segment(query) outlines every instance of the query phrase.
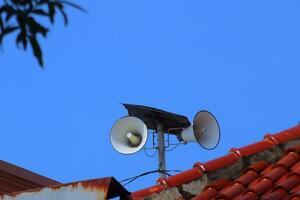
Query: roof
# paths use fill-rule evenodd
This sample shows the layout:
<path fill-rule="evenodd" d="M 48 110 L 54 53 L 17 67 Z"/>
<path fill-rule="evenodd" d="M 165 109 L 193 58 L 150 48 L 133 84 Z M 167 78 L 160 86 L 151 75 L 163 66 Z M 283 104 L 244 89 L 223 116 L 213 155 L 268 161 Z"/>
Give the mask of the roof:
<path fill-rule="evenodd" d="M 0 160 L 0 199 L 3 200 L 9 199 L 24 200 L 28 199 L 32 200 L 37 199 L 41 199 L 41 196 L 44 200 L 51 199 L 58 199 L 67 200 L 67 197 L 72 199 L 74 195 L 79 198 L 80 197 L 87 200 L 90 199 L 95 199 L 94 196 L 101 197 L 100 199 L 108 199 L 116 197 L 120 197 L 121 199 L 125 199 L 129 193 L 115 178 L 111 177 L 82 181 L 75 182 L 64 184 L 46 177 L 42 176 L 30 171 L 12 164 L 8 163 L 4 161 Z"/>
<path fill-rule="evenodd" d="M 227 155 L 218 158 L 204 163 L 197 162 L 191 169 L 164 179 L 158 179 L 157 184 L 151 187 L 131 193 L 131 199 L 182 199 L 204 200 L 213 199 L 276 199 L 300 199 L 300 126 L 297 126 L 275 134 L 266 134 L 263 140 L 246 146 L 241 148 L 232 148 Z"/>
<path fill-rule="evenodd" d="M 76 182 L 65 184 L 61 184 L 53 186 L 36 189 L 26 190 L 28 191 L 17 192 L 0 196 L 0 200 L 42 200 L 40 199 L 47 200 L 73 200 L 75 199 L 94 200 L 110 199 L 116 197 L 120 197 L 120 199 L 126 199 L 129 193 L 126 189 L 123 188 L 121 184 L 112 177 L 108 177 L 106 178 L 96 179 Z"/>
<path fill-rule="evenodd" d="M 0 160 L 0 195 L 15 192 L 31 189 L 36 188 L 60 184 L 59 182 L 43 176 L 39 175 L 28 170 L 22 168 L 15 165 L 10 164 L 4 161 Z"/>

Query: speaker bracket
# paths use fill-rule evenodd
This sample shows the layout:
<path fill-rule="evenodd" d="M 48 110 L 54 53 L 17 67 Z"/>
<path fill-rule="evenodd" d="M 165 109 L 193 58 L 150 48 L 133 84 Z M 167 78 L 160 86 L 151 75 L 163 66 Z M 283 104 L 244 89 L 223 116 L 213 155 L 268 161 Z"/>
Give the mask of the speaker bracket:
<path fill-rule="evenodd" d="M 152 145 L 151 147 L 147 146 L 149 147 L 144 146 L 146 147 L 142 147 L 147 150 L 154 149 L 158 149 L 157 142 L 156 144 L 157 138 L 156 140 L 157 135 L 157 131 L 154 131 L 154 130 L 148 133 L 152 135 L 151 139 L 152 138 Z M 178 143 L 172 143 L 170 137 L 170 135 L 173 135 L 169 133 L 164 134 L 167 135 L 165 141 L 165 149 L 168 150 L 168 148 L 171 148 L 175 146 L 178 146 Z M 188 142 L 182 141 L 180 141 L 181 144 L 185 144 Z"/>

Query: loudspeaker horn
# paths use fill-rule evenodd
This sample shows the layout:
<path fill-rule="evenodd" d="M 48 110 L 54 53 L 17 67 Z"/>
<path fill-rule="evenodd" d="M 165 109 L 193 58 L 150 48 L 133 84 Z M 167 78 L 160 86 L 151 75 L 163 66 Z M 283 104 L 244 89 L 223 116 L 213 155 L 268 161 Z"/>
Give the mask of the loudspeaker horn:
<path fill-rule="evenodd" d="M 178 139 L 182 141 L 189 142 L 196 142 L 204 148 L 208 150 L 214 149 L 218 144 L 220 139 L 220 128 L 218 123 L 217 120 L 213 114 L 208 111 L 204 110 L 198 112 L 195 116 L 193 120 L 193 124 L 187 128 L 183 129 L 183 131 L 179 134 Z"/>
<path fill-rule="evenodd" d="M 131 116 L 127 116 L 120 119 L 115 123 L 111 129 L 110 134 L 111 143 L 114 149 L 120 153 L 125 154 L 132 154 L 140 150 L 145 144 L 147 140 L 148 134 L 147 127 L 145 123 L 143 121 L 136 117 Z"/>

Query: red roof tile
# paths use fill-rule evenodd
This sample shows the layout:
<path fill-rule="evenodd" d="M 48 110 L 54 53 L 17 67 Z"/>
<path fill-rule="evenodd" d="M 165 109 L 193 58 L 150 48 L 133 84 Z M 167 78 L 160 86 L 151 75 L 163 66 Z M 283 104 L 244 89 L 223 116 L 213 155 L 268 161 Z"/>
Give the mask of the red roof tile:
<path fill-rule="evenodd" d="M 216 197 L 219 193 L 219 191 L 223 188 L 227 186 L 231 183 L 229 180 L 223 179 L 221 179 L 214 182 L 214 183 L 205 187 L 204 192 L 199 195 L 195 198 L 193 199 L 195 200 L 212 199 Z"/>
<path fill-rule="evenodd" d="M 198 195 L 194 196 L 193 200 L 226 199 L 247 199 L 251 200 L 258 199 L 269 199 L 273 200 L 280 199 L 300 199 L 300 145 L 291 145 L 291 143 L 300 137 L 300 125 L 274 135 L 269 134 L 265 135 L 264 140 L 238 149 L 234 148 L 230 150 L 229 154 L 211 161 L 204 163 L 196 163 L 192 169 L 167 178 L 158 180 L 158 185 L 135 192 L 131 194 L 132 199 L 141 199 L 154 193 L 158 193 L 169 188 L 178 187 L 196 180 L 200 180 L 203 176 L 212 177 L 212 182 L 203 188 Z M 242 164 L 235 169 L 236 171 L 235 176 L 226 177 L 227 174 L 223 173 L 215 178 L 212 174 L 219 170 L 227 168 L 239 162 Z M 267 155 L 276 156 L 272 159 L 267 160 L 252 157 L 266 152 L 269 151 Z"/>

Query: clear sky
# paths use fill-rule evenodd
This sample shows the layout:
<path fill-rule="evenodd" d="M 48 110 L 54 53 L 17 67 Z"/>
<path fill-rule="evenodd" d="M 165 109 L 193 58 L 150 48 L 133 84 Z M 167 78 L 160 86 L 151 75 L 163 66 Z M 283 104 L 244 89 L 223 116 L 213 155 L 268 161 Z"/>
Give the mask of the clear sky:
<path fill-rule="evenodd" d="M 0 65 L 0 158 L 62 182 L 68 182 L 109 176 L 113 176 L 120 180 L 157 168 L 157 158 L 148 158 L 142 151 L 133 155 L 125 156 L 116 152 L 112 147 L 109 140 L 109 131 L 114 122 L 121 117 L 127 115 L 126 111 L 119 103 L 132 103 L 156 107 L 187 116 L 191 120 L 198 110 L 206 109 L 215 114 L 221 127 L 222 135 L 219 146 L 214 151 L 206 151 L 196 144 L 181 146 L 167 154 L 167 169 L 187 170 L 197 161 L 203 162 L 226 154 L 231 147 L 241 147 L 262 139 L 264 134 L 277 132 L 292 127 L 300 121 L 300 89 L 299 85 L 300 69 L 300 1 L 255 0 L 249 1 L 150 0 L 109 0 L 85 1 L 77 1 L 89 12 L 86 14 L 69 9 L 71 24 L 65 28 L 62 19 L 58 21 L 46 40 L 41 40 L 44 51 L 45 69 L 41 70 L 29 51 L 25 53 L 16 49 L 13 37 L 6 40 L 1 54 Z M 155 184 L 157 174 L 139 179 L 127 187 L 131 192 Z"/>

